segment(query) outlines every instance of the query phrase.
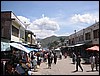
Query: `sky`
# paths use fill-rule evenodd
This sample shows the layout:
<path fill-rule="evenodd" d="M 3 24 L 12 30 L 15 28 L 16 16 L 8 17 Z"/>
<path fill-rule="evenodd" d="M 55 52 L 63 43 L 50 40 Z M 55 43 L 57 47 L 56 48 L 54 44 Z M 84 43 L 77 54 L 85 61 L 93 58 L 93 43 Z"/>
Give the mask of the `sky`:
<path fill-rule="evenodd" d="M 12 11 L 21 21 L 27 25 L 27 29 L 32 31 L 36 36 L 36 38 L 40 38 L 42 39 L 53 35 L 58 36 L 68 36 L 74 33 L 74 30 L 76 30 L 76 32 L 85 28 L 86 28 L 99 21 L 99 1 L 1 1 L 1 11 Z"/>

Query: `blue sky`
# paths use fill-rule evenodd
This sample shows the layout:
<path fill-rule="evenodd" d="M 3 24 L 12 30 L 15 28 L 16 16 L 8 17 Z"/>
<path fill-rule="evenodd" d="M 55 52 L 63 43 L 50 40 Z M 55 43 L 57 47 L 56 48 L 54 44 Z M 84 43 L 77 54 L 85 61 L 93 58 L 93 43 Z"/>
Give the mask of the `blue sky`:
<path fill-rule="evenodd" d="M 28 29 L 32 31 L 36 34 L 37 38 L 43 38 L 48 37 L 53 35 L 60 36 L 67 36 L 75 32 L 73 31 L 76 30 L 78 31 L 91 25 L 95 23 L 95 21 L 99 21 L 99 1 L 1 1 L 1 11 L 5 11 L 10 10 L 8 11 L 13 11 L 18 18 L 21 19 L 22 22 L 26 22 L 27 24 L 31 24 L 28 27 Z"/>

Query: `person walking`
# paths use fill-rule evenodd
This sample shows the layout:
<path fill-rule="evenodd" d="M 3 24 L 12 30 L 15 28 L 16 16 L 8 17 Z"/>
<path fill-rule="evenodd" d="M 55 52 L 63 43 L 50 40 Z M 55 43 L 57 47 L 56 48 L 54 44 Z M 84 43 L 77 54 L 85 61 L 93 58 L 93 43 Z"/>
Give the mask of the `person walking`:
<path fill-rule="evenodd" d="M 95 59 L 96 71 L 98 71 L 98 67 L 99 57 L 98 53 L 96 53 Z"/>
<path fill-rule="evenodd" d="M 92 71 L 94 70 L 95 60 L 95 55 L 94 57 L 93 52 L 90 58 L 91 67 Z"/>
<path fill-rule="evenodd" d="M 96 54 L 95 59 L 96 71 L 98 71 L 98 56 Z"/>
<path fill-rule="evenodd" d="M 72 56 L 72 61 L 74 65 L 76 61 L 76 55 L 73 51 Z"/>
<path fill-rule="evenodd" d="M 48 53 L 48 68 L 51 69 L 51 53 Z"/>
<path fill-rule="evenodd" d="M 60 52 L 59 58 L 62 59 L 62 53 Z"/>
<path fill-rule="evenodd" d="M 66 51 L 64 55 L 65 57 L 66 58 L 67 58 L 67 54 Z"/>
<path fill-rule="evenodd" d="M 54 61 L 55 65 L 57 61 L 57 56 L 55 52 L 54 54 Z"/>
<path fill-rule="evenodd" d="M 51 65 L 54 57 L 54 54 L 52 52 L 51 55 Z"/>
<path fill-rule="evenodd" d="M 40 53 L 39 55 L 38 53 L 37 58 L 37 68 L 39 68 L 41 63 Z"/>
<path fill-rule="evenodd" d="M 79 66 L 83 73 L 83 69 L 81 65 L 81 57 L 79 51 L 76 57 L 76 71 L 78 71 L 78 66 Z"/>
<path fill-rule="evenodd" d="M 34 72 L 38 71 L 36 70 L 37 66 L 37 62 L 35 58 L 36 57 L 33 57 L 31 58 L 32 62 L 31 60 L 32 64 L 33 69 L 34 67 Z"/>

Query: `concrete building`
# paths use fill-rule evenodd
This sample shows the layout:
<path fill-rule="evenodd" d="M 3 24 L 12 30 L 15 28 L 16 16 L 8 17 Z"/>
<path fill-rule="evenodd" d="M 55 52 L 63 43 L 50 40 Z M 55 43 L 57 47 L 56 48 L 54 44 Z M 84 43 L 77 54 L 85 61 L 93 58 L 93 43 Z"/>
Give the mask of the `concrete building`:
<path fill-rule="evenodd" d="M 99 22 L 98 22 L 94 24 L 89 27 L 88 26 L 85 30 L 84 28 L 84 35 L 85 33 L 84 37 L 84 39 L 85 37 L 84 42 L 90 41 L 91 42 L 90 45 L 99 45 Z"/>
<path fill-rule="evenodd" d="M 74 33 L 75 34 L 71 34 L 69 37 L 69 41 L 68 39 L 69 42 L 69 45 L 74 45 L 80 43 L 85 43 L 85 44 L 89 43 L 89 45 L 99 45 L 99 22 L 96 23 L 86 28 Z"/>
<path fill-rule="evenodd" d="M 31 44 L 36 44 L 36 35 L 35 35 L 30 31 L 31 32 L 31 36 L 30 38 L 28 34 L 30 34 L 28 30 L 28 33 L 26 33 L 26 31 L 25 24 L 22 23 L 15 14 L 11 11 L 1 11 L 1 49 L 2 51 L 7 50 L 5 49 L 10 47 L 9 43 L 12 41 L 17 42 L 26 43 L 24 42 Z M 29 42 L 26 42 L 27 41 Z"/>
<path fill-rule="evenodd" d="M 25 40 L 26 44 L 35 45 L 37 45 L 36 35 L 32 32 L 29 30 L 25 30 Z"/>
<path fill-rule="evenodd" d="M 90 51 L 88 51 L 85 49 L 91 47 L 95 45 L 99 46 L 99 22 L 97 22 L 92 25 L 79 31 L 74 31 L 76 32 L 70 35 L 68 40 L 69 42 L 68 41 L 68 46 L 65 47 L 69 47 L 65 50 L 68 50 L 70 55 L 73 53 L 71 52 L 76 52 L 74 53 L 80 52 L 81 55 L 85 61 L 86 62 L 88 63 L 89 61 L 89 57 L 92 52 Z"/>

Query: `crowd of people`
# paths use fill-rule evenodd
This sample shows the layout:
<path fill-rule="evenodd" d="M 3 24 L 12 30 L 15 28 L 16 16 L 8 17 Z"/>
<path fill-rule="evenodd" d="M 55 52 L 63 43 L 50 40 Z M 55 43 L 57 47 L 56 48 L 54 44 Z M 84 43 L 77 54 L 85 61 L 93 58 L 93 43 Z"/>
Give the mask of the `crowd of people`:
<path fill-rule="evenodd" d="M 31 75 L 31 72 L 35 72 L 38 71 L 39 68 L 42 62 L 46 62 L 48 64 L 48 68 L 51 69 L 51 65 L 52 63 L 56 64 L 57 62 L 57 57 L 56 53 L 55 53 L 51 51 L 47 51 L 41 52 L 43 51 L 37 52 L 33 52 L 33 51 L 29 53 L 23 52 L 19 52 L 15 50 L 17 49 L 13 49 L 10 61 L 9 61 L 6 63 L 7 65 L 6 64 L 7 74 L 11 74 L 12 75 L 13 74 L 14 75 L 18 74 L 23 75 Z M 9 65 L 11 69 L 9 71 Z M 60 58 L 61 60 L 61 55 Z"/>
<path fill-rule="evenodd" d="M 94 71 L 94 66 L 97 72 L 98 71 L 98 67 L 99 57 L 98 53 L 91 53 L 90 56 L 89 61 L 91 65 L 91 70 Z M 72 54 L 72 60 L 73 64 L 76 64 L 76 70 L 74 71 L 78 71 L 78 65 L 83 72 L 83 69 L 81 65 L 81 56 L 79 52 L 78 52 L 76 55 L 74 51 Z"/>
<path fill-rule="evenodd" d="M 6 67 L 8 68 L 6 68 L 8 71 L 7 72 L 12 75 L 20 74 L 21 75 L 31 75 L 33 71 L 34 72 L 37 72 L 40 67 L 42 62 L 46 63 L 45 62 L 48 64 L 48 69 L 52 69 L 51 68 L 52 63 L 57 64 L 57 60 L 58 56 L 57 56 L 56 52 L 50 51 L 51 50 L 47 51 L 41 52 L 43 51 L 37 52 L 30 52 L 29 54 L 25 52 L 19 53 L 16 54 L 16 50 L 14 49 L 13 49 L 10 61 L 8 62 L 7 63 Z M 79 52 L 77 54 L 73 52 L 72 55 L 72 60 L 75 65 L 76 63 L 76 71 L 78 71 L 78 67 L 80 67 L 80 68 L 83 72 L 83 68 L 81 64 L 81 56 Z M 92 53 L 90 59 L 91 67 L 92 71 L 94 70 L 94 66 L 96 65 L 96 69 L 98 72 L 98 55 L 95 55 L 95 57 Z M 66 60 L 67 58 L 67 54 L 66 51 L 63 55 Z M 62 59 L 62 53 L 60 53 L 59 58 L 60 59 Z M 12 66 L 10 70 L 9 70 L 9 66 Z"/>

